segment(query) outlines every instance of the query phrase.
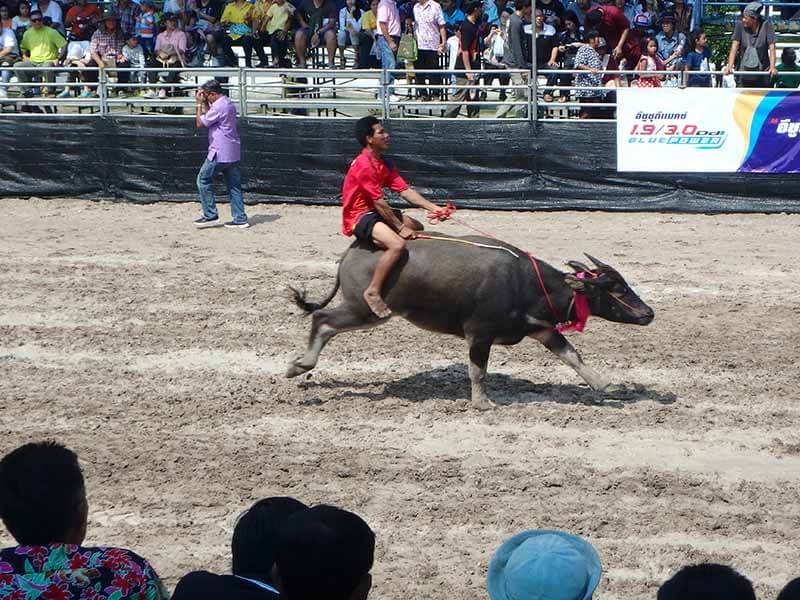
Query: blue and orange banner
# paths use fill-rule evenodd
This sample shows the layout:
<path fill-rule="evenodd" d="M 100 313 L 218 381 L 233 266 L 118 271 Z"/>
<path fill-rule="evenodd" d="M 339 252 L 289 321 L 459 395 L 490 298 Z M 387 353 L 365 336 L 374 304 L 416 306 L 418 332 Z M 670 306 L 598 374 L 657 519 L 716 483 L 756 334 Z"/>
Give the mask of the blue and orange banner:
<path fill-rule="evenodd" d="M 623 88 L 618 91 L 617 132 L 617 171 L 661 172 L 738 172 L 791 173 L 800 172 L 800 90 L 739 90 L 720 88 L 652 88 Z"/>

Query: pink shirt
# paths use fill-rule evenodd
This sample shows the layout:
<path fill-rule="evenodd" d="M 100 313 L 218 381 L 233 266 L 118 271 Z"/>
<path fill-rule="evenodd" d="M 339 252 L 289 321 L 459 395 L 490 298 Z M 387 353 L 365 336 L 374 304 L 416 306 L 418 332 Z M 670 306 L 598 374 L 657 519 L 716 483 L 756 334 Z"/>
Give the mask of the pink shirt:
<path fill-rule="evenodd" d="M 415 25 L 415 31 L 418 49 L 434 51 L 438 50 L 441 40 L 438 28 L 446 26 L 441 7 L 435 0 L 428 0 L 425 4 L 418 3 L 414 5 L 413 9 Z"/>
<path fill-rule="evenodd" d="M 157 51 L 168 45 L 171 45 L 182 52 L 185 52 L 187 43 L 186 39 L 186 35 L 183 31 L 176 29 L 170 32 L 166 30 L 159 34 L 156 39 L 155 50 Z"/>
<path fill-rule="evenodd" d="M 220 96 L 210 107 L 208 112 L 201 116 L 201 121 L 208 130 L 208 149 L 207 160 L 215 160 L 219 163 L 231 163 L 240 161 L 241 145 L 240 138 L 238 133 L 236 108 L 232 101 L 226 96 Z"/>
<path fill-rule="evenodd" d="M 400 36 L 402 32 L 399 14 L 395 0 L 380 0 L 377 13 L 377 23 L 386 23 L 389 36 Z M 383 33 L 379 26 L 378 34 Z"/>

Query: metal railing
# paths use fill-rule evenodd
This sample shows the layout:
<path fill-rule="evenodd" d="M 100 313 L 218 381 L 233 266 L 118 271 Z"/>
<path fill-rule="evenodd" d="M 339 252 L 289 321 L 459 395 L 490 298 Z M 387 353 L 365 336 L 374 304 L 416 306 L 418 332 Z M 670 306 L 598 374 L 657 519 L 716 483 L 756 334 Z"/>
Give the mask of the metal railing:
<path fill-rule="evenodd" d="M 5 70 L 59 75 L 55 81 L 0 83 L 0 118 L 36 117 L 44 113 L 59 117 L 93 116 L 103 118 L 134 118 L 194 117 L 194 94 L 199 84 L 213 77 L 219 78 L 237 107 L 241 117 L 254 119 L 275 118 L 357 118 L 371 113 L 386 119 L 437 119 L 461 117 L 495 118 L 500 113 L 510 119 L 563 121 L 586 117 L 587 109 L 607 109 L 602 117 L 589 120 L 613 120 L 616 108 L 615 87 L 577 86 L 571 78 L 584 71 L 565 69 L 540 71 L 535 79 L 525 70 L 500 69 L 471 71 L 475 80 L 467 80 L 467 71 L 421 70 L 333 69 L 166 68 L 119 68 L 11 67 Z M 622 81 L 642 76 L 669 79 L 672 87 L 687 87 L 690 75 L 707 75 L 718 85 L 722 71 L 616 71 L 598 73 Z M 766 72 L 733 72 L 737 76 L 767 76 Z M 64 81 L 65 73 L 78 76 L 78 81 Z M 570 84 L 552 80 L 554 76 L 565 76 Z M 582 96 L 594 97 L 589 105 Z M 470 99 L 462 97 L 466 90 Z"/>

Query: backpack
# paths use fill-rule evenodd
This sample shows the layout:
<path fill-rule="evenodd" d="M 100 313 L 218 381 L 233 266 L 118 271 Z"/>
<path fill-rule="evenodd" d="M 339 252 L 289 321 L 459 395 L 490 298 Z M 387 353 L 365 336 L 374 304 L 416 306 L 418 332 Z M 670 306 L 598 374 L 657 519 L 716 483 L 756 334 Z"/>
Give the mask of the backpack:
<path fill-rule="evenodd" d="M 747 41 L 747 46 L 743 49 L 739 70 L 746 71 L 762 71 L 765 69 L 761 54 L 757 47 L 750 45 L 750 38 L 746 36 L 744 39 Z M 759 26 L 759 38 L 760 40 L 761 27 L 763 27 L 763 22 Z"/>

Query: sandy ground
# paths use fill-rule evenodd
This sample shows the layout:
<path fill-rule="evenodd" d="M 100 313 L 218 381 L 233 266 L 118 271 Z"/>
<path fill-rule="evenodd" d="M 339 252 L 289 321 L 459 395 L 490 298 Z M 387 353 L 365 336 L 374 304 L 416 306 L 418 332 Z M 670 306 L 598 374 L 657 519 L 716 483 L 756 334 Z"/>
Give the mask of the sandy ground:
<path fill-rule="evenodd" d="M 3 453 L 25 441 L 53 436 L 77 450 L 87 473 L 91 510 L 88 542 L 128 546 L 150 559 L 171 587 L 184 572 L 202 567 L 224 572 L 229 566 L 229 540 L 236 515 L 256 499 L 275 494 L 340 505 L 362 514 L 378 534 L 375 599 L 474 599 L 483 597 L 489 556 L 503 539 L 526 528 L 558 528 L 584 535 L 598 548 L 605 570 L 596 599 L 654 598 L 657 585 L 684 563 L 712 560 L 735 565 L 756 582 L 761 598 L 773 598 L 783 583 L 800 574 L 800 458 L 798 374 L 800 215 L 695 216 L 648 214 L 461 212 L 461 218 L 489 230 L 555 264 L 587 251 L 617 266 L 657 315 L 647 328 L 590 320 L 587 332 L 572 339 L 588 363 L 634 391 L 601 404 L 577 376 L 533 341 L 493 351 L 489 391 L 503 406 L 484 414 L 470 408 L 463 341 L 427 333 L 400 321 L 372 331 L 342 335 L 329 345 L 312 377 L 286 380 L 282 375 L 289 357 L 304 347 L 310 321 L 287 300 L 286 285 L 297 283 L 321 298 L 332 286 L 336 260 L 348 243 L 339 235 L 336 209 L 286 206 L 251 206 L 252 229 L 193 231 L 198 205 L 130 205 L 62 200 L 5 200 L 0 245 L 0 429 Z M 446 233 L 467 233 L 455 224 L 445 224 Z M 0 544 L 12 543 L 4 530 Z"/>

